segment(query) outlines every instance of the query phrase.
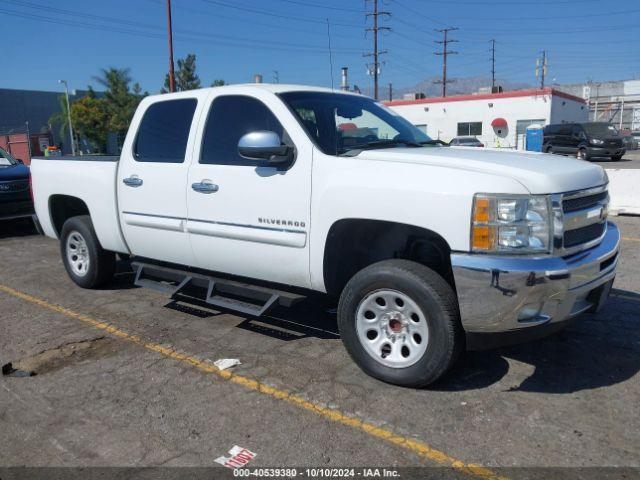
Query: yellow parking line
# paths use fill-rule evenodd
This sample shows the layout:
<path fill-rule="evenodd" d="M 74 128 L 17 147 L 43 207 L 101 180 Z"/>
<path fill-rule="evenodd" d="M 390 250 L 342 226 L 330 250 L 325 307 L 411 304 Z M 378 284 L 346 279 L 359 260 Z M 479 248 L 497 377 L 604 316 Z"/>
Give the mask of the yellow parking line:
<path fill-rule="evenodd" d="M 482 466 L 463 462 L 420 441 L 396 434 L 389 430 L 364 421 L 360 419 L 341 412 L 337 409 L 329 408 L 305 399 L 290 392 L 266 385 L 258 381 L 232 373 L 226 370 L 222 371 L 213 365 L 202 361 L 190 355 L 163 346 L 159 344 L 145 341 L 138 336 L 126 332 L 105 322 L 100 321 L 91 317 L 51 303 L 31 295 L 19 291 L 0 283 L 0 291 L 49 310 L 80 321 L 130 342 L 173 359 L 190 365 L 204 372 L 213 374 L 253 391 L 261 393 L 308 411 L 312 412 L 334 422 L 357 429 L 371 436 L 388 442 L 436 463 L 486 480 L 506 480 L 505 478 Z"/>
<path fill-rule="evenodd" d="M 626 237 L 625 238 L 623 235 L 622 240 L 626 241 L 639 242 L 640 242 L 640 238 Z"/>

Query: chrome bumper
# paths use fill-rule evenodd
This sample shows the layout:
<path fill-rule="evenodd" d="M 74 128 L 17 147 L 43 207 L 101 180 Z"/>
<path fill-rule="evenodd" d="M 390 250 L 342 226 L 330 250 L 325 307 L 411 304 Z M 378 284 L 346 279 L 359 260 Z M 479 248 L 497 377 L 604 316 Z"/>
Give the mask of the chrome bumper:
<path fill-rule="evenodd" d="M 593 308 L 599 308 L 608 294 L 617 267 L 620 238 L 619 229 L 609 221 L 606 234 L 598 246 L 566 257 L 525 257 L 453 253 L 451 257 L 462 322 L 465 332 L 489 333 L 513 331 L 539 325 L 560 322 Z"/>

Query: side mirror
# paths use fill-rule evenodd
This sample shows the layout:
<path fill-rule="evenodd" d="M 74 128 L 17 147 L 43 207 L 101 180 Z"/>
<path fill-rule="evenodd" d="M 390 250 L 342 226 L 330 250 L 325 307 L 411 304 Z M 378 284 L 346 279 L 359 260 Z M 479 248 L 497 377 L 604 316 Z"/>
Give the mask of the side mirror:
<path fill-rule="evenodd" d="M 275 132 L 269 131 L 254 131 L 246 134 L 240 138 L 238 145 L 238 153 L 245 158 L 255 160 L 267 160 L 269 164 L 280 165 L 293 161 L 293 148 L 287 145 L 283 145 L 280 138 Z"/>

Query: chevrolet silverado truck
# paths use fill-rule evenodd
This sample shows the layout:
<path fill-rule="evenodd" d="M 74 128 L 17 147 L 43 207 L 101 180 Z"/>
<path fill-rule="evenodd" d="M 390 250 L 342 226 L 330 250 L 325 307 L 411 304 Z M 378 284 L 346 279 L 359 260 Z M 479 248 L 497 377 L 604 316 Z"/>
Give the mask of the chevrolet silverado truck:
<path fill-rule="evenodd" d="M 35 158 L 31 169 L 36 212 L 46 235 L 59 239 L 63 264 L 72 280 L 82 288 L 95 288 L 110 281 L 118 252 L 131 257 L 136 283 L 174 295 L 188 295 L 219 308 L 259 316 L 276 306 L 289 306 L 312 290 L 338 297 L 337 319 L 341 337 L 348 352 L 363 371 L 386 382 L 419 388 L 438 380 L 452 365 L 461 351 L 534 338 L 556 330 L 581 313 L 601 309 L 616 275 L 620 237 L 617 226 L 607 220 L 608 180 L 603 168 L 580 160 L 537 153 L 444 147 L 382 104 L 361 95 L 312 87 L 256 84 L 221 87 L 146 97 L 136 111 L 119 157 Z"/>

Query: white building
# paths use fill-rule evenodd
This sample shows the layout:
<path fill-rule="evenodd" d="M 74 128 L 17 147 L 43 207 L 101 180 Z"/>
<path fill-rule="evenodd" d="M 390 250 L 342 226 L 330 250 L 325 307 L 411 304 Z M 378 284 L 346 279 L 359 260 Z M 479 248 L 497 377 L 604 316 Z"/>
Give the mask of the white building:
<path fill-rule="evenodd" d="M 550 88 L 511 91 L 498 93 L 478 94 L 410 100 L 385 101 L 386 105 L 423 130 L 433 139 L 439 139 L 449 142 L 454 136 L 475 136 L 488 147 L 495 147 L 525 149 L 525 129 L 532 124 L 546 125 L 551 123 L 584 122 L 588 120 L 588 108 L 584 99 Z"/>

